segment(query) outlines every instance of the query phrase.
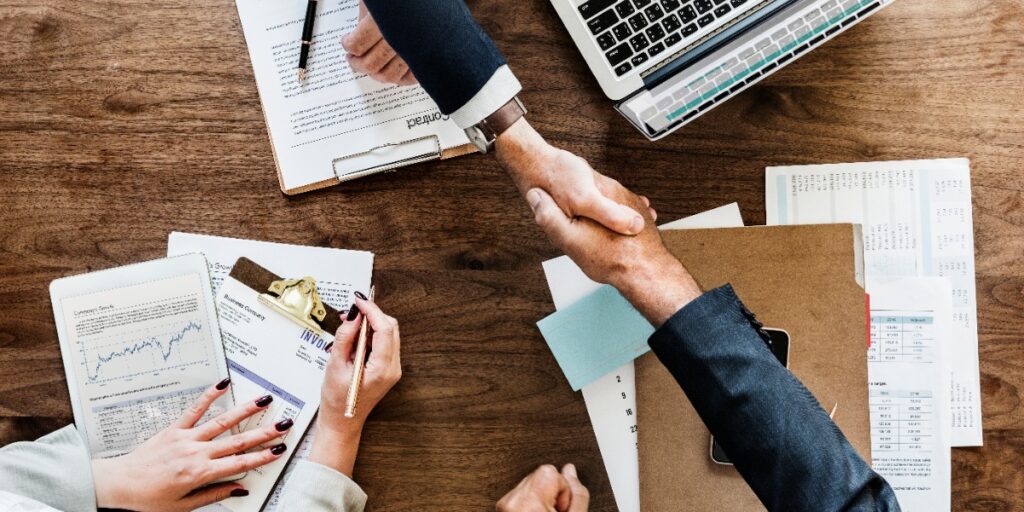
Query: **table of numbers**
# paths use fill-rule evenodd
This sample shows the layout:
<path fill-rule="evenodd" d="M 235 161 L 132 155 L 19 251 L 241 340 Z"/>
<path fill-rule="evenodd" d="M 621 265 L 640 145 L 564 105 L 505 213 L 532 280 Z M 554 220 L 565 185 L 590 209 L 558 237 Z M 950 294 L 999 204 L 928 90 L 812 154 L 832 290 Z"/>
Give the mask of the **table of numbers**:
<path fill-rule="evenodd" d="M 207 388 L 205 386 L 139 398 L 92 408 L 97 431 L 91 436 L 100 444 L 92 446 L 93 451 L 101 456 L 116 456 L 130 451 L 169 425 Z M 200 423 L 212 415 L 220 412 L 220 407 L 213 406 L 204 416 Z"/>
<path fill-rule="evenodd" d="M 932 448 L 934 432 L 932 427 L 934 414 L 934 398 L 931 390 L 907 390 L 871 389 L 869 405 L 872 429 L 872 454 L 879 454 L 890 452 L 929 452 Z"/>
<path fill-rule="evenodd" d="M 934 362 L 935 342 L 933 317 L 929 314 L 915 314 L 911 312 L 898 312 L 894 314 L 875 314 L 871 315 L 871 346 L 868 352 L 869 362 L 904 362 L 927 363 Z"/>

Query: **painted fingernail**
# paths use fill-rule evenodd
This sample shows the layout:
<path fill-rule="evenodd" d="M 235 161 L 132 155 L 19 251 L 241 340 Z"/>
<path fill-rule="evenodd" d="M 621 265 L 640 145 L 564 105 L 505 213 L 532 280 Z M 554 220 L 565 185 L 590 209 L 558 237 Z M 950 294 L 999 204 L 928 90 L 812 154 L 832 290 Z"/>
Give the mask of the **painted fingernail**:
<path fill-rule="evenodd" d="M 275 455 L 280 455 L 285 452 L 287 448 L 285 444 L 282 443 L 275 446 L 270 449 L 271 453 Z"/>
<path fill-rule="evenodd" d="M 325 347 L 325 351 L 329 353 L 330 353 L 333 346 L 333 342 L 331 342 Z"/>
<path fill-rule="evenodd" d="M 275 424 L 275 429 L 279 432 L 283 432 L 289 429 L 293 426 L 293 419 L 287 418 Z"/>
<path fill-rule="evenodd" d="M 230 382 L 230 377 L 228 377 L 217 383 L 215 387 L 216 390 L 223 390 L 229 386 Z"/>
<path fill-rule="evenodd" d="M 359 291 L 355 291 L 354 293 L 359 299 L 364 300 L 368 300 L 366 296 L 361 292 Z"/>
<path fill-rule="evenodd" d="M 273 400 L 273 396 L 269 395 L 264 396 L 259 398 L 254 402 L 257 407 L 265 407 L 270 404 Z"/>
<path fill-rule="evenodd" d="M 242 497 L 247 496 L 249 495 L 249 491 L 245 489 L 239 488 L 238 488 L 231 490 L 230 495 L 230 496 L 235 497 Z"/>
<path fill-rule="evenodd" d="M 356 317 L 358 315 L 359 311 L 357 307 L 353 305 L 350 309 L 348 313 L 348 315 L 346 319 L 348 321 L 353 321 Z"/>
<path fill-rule="evenodd" d="M 634 233 L 638 233 L 642 230 L 644 225 L 644 221 L 642 217 L 636 216 L 633 220 L 630 227 L 630 232 Z"/>

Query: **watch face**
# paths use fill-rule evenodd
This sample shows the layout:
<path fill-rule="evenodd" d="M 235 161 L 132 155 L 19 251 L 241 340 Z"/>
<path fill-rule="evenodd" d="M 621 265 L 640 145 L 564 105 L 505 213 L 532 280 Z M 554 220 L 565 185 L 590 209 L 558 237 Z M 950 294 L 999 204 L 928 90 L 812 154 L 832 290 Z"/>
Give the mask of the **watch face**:
<path fill-rule="evenodd" d="M 481 129 L 475 126 L 472 126 L 464 130 L 470 140 L 478 149 L 482 153 L 487 153 L 490 147 L 490 145 Z"/>

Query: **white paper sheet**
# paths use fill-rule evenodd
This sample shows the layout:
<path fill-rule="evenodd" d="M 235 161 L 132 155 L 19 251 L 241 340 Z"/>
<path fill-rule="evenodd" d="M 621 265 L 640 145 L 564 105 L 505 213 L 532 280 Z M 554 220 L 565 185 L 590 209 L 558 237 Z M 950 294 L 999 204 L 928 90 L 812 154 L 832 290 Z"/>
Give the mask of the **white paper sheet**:
<path fill-rule="evenodd" d="M 869 402 L 872 432 L 872 466 L 893 486 L 903 512 L 949 512 L 951 508 L 951 481 L 950 424 L 948 420 L 948 402 L 952 311 L 952 293 L 948 282 L 941 278 L 904 278 L 888 282 L 871 282 L 871 347 L 869 351 Z"/>
<path fill-rule="evenodd" d="M 869 281 L 880 277 L 927 276 L 945 277 L 952 285 L 953 298 L 951 358 L 953 362 L 950 407 L 953 446 L 979 446 L 983 443 L 979 371 L 974 246 L 969 161 L 964 159 L 914 161 L 824 165 L 768 168 L 766 174 L 766 204 L 768 225 L 851 222 L 863 224 L 866 276 Z"/>
<path fill-rule="evenodd" d="M 629 363 L 581 389 L 618 508 L 622 512 L 639 512 L 639 474 L 635 415 L 636 407 L 634 364 Z M 543 262 L 543 267 L 556 309 L 564 308 L 597 289 L 601 285 L 589 279 L 567 255 Z M 662 225 L 659 229 L 684 229 L 730 227 L 743 227 L 743 222 L 737 203 L 732 203 L 715 209 Z"/>
<path fill-rule="evenodd" d="M 442 149 L 469 143 L 465 133 L 438 111 L 436 105 L 420 86 L 398 86 L 379 83 L 365 75 L 355 73 L 348 65 L 340 39 L 358 23 L 358 0 L 320 0 L 305 82 L 297 80 L 299 45 L 307 3 L 275 0 L 236 0 L 238 10 L 275 155 L 285 190 L 335 178 L 335 168 L 341 176 L 424 153 L 422 145 L 402 143 L 423 137 L 437 135 Z M 380 148 L 358 158 L 346 158 L 333 163 L 335 159 L 369 151 L 374 148 Z M 400 144 L 382 148 L 386 144 Z"/>
<path fill-rule="evenodd" d="M 174 232 L 169 235 L 168 254 L 173 255 L 200 252 L 207 256 L 215 294 L 237 259 L 242 256 L 246 256 L 279 276 L 300 277 L 309 275 L 316 279 L 321 298 L 324 302 L 341 311 L 348 310 L 352 304 L 352 291 L 360 290 L 365 292 L 369 289 L 374 255 L 368 252 L 292 245 L 194 234 Z M 311 426 L 301 441 L 295 448 L 293 456 L 263 510 L 272 511 L 276 509 L 282 484 L 296 463 L 307 456 L 315 428 Z M 218 505 L 201 508 L 205 511 L 226 510 Z"/>

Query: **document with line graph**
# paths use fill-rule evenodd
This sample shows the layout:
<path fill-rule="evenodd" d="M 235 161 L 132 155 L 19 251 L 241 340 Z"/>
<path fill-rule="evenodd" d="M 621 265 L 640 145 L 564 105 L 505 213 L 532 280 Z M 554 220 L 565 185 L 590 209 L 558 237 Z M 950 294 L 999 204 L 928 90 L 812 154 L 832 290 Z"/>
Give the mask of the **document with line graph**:
<path fill-rule="evenodd" d="M 54 280 L 49 287 L 76 426 L 94 457 L 112 457 L 127 453 L 171 423 L 205 389 L 228 375 L 206 259 L 200 254 L 190 254 Z M 207 414 L 208 418 L 231 406 L 230 393 L 219 400 Z"/>

